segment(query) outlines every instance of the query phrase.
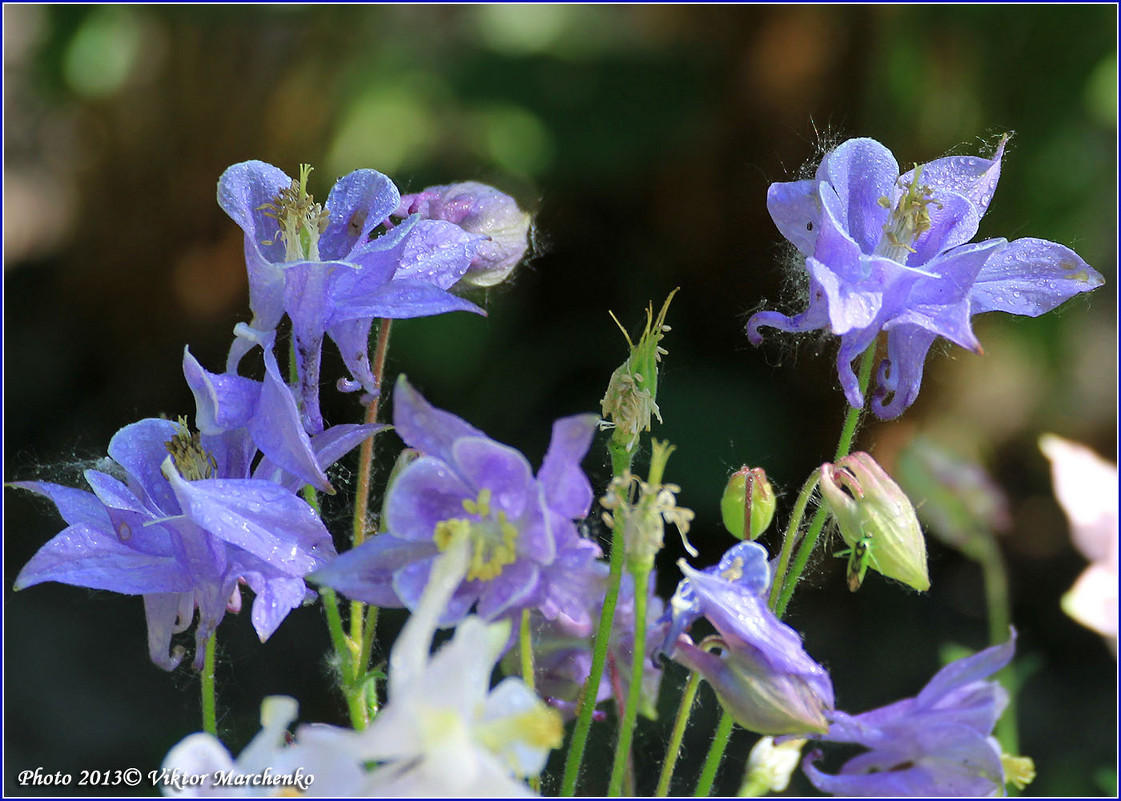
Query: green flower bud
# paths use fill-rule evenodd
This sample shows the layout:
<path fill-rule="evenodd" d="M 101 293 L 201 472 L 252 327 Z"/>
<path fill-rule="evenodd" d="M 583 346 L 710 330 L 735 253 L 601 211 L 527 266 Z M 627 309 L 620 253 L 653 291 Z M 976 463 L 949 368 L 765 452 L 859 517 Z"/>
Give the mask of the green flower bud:
<path fill-rule="evenodd" d="M 842 458 L 838 463 L 822 465 L 820 488 L 826 506 L 836 520 L 843 538 L 850 548 L 841 554 L 849 554 L 849 588 L 854 591 L 858 589 L 866 571 L 869 567 L 887 577 L 895 579 L 920 591 L 930 589 L 925 541 L 913 507 L 904 492 L 867 453 L 858 452 Z"/>
<path fill-rule="evenodd" d="M 600 402 L 604 420 L 601 427 L 614 429 L 610 446 L 628 455 L 633 452 L 641 432 L 650 430 L 652 417 L 661 423 L 661 414 L 656 402 L 659 361 L 666 352 L 659 344 L 670 327 L 664 323 L 670 302 L 678 290 L 674 289 L 667 298 L 656 318 L 653 313 L 652 305 L 648 307 L 646 324 L 637 343 L 633 342 L 628 333 L 616 319 L 630 349 L 629 358 L 612 373 L 605 396 Z"/>
<path fill-rule="evenodd" d="M 744 466 L 730 477 L 721 500 L 721 510 L 724 526 L 731 534 L 741 540 L 745 538 L 746 521 L 750 518 L 749 540 L 755 540 L 768 528 L 774 516 L 776 501 L 773 489 L 762 468 L 749 468 Z M 751 488 L 750 501 L 747 500 L 747 487 L 750 483 Z"/>

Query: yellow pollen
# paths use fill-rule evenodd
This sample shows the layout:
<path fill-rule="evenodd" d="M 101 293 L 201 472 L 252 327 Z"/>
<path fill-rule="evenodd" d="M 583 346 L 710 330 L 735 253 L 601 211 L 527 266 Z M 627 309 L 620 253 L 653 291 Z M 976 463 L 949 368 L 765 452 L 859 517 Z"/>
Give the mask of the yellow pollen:
<path fill-rule="evenodd" d="M 911 182 L 906 187 L 906 191 L 893 208 L 889 197 L 878 198 L 879 206 L 892 210 L 887 223 L 883 225 L 884 232 L 882 240 L 876 250 L 876 255 L 884 256 L 900 262 L 905 262 L 907 254 L 915 252 L 912 245 L 917 238 L 932 226 L 928 206 L 933 205 L 942 209 L 942 204 L 930 196 L 930 188 L 920 183 L 922 168 L 916 164 Z"/>
<path fill-rule="evenodd" d="M 187 425 L 186 418 L 181 416 L 178 420 L 176 434 L 164 445 L 174 461 L 176 469 L 184 479 L 191 481 L 215 477 L 217 466 L 215 458 L 202 447 L 199 432 L 191 433 Z"/>
<path fill-rule="evenodd" d="M 490 503 L 492 494 L 490 489 L 482 489 L 475 500 L 466 499 L 461 502 L 464 510 L 478 519 L 453 518 L 442 521 L 436 525 L 432 538 L 441 551 L 446 549 L 456 536 L 466 536 L 470 541 L 470 561 L 466 580 L 490 581 L 501 575 L 504 567 L 516 561 L 518 529 L 500 510 L 493 514 Z"/>
<path fill-rule="evenodd" d="M 318 245 L 320 235 L 327 229 L 330 219 L 328 210 L 315 202 L 307 190 L 307 182 L 312 169 L 310 165 L 300 165 L 300 179 L 293 179 L 289 188 L 281 189 L 273 201 L 259 206 L 257 210 L 263 210 L 266 216 L 277 221 L 277 236 L 285 245 L 285 261 L 290 262 L 302 260 L 320 260 Z M 275 239 L 261 241 L 265 245 L 275 244 Z"/>
<path fill-rule="evenodd" d="M 491 721 L 476 729 L 479 738 L 490 750 L 496 753 L 508 752 L 510 744 L 523 744 L 535 749 L 554 749 L 563 745 L 564 731 L 563 720 L 557 711 L 540 703 L 524 713 Z"/>
<path fill-rule="evenodd" d="M 739 581 L 743 576 L 743 572 L 744 562 L 742 557 L 736 557 L 728 568 L 721 572 L 721 577 L 729 581 L 734 582 Z"/>
<path fill-rule="evenodd" d="M 1011 783 L 1021 790 L 1033 781 L 1036 776 L 1036 771 L 1033 760 L 1029 757 L 1017 756 L 1002 754 L 1001 759 L 1005 774 L 1007 783 Z"/>

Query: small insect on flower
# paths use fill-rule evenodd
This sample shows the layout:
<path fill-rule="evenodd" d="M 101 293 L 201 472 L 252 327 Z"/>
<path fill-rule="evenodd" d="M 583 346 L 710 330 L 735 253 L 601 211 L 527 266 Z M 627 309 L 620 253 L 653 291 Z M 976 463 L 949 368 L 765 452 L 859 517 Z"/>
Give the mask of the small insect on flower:
<path fill-rule="evenodd" d="M 879 572 L 879 566 L 872 552 L 873 536 L 867 535 L 858 540 L 854 546 L 835 553 L 836 557 L 848 556 L 846 578 L 848 587 L 851 593 L 859 590 L 862 584 L 869 566 L 875 566 Z"/>

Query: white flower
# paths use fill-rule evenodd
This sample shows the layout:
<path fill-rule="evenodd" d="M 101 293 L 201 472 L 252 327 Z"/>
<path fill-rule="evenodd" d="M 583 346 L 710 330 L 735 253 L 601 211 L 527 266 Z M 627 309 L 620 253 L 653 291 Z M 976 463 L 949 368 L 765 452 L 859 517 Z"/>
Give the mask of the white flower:
<path fill-rule="evenodd" d="M 360 791 L 366 774 L 356 760 L 333 749 L 334 737 L 345 732 L 330 726 L 318 725 L 301 727 L 299 740 L 288 745 L 287 727 L 297 718 L 298 705 L 294 698 L 274 696 L 263 700 L 261 714 L 261 730 L 235 760 L 218 739 L 210 734 L 201 732 L 190 735 L 171 749 L 165 759 L 157 783 L 164 795 L 175 797 L 275 796 L 290 795 L 294 792 L 310 796 L 328 796 L 353 795 Z"/>
<path fill-rule="evenodd" d="M 1062 609 L 1077 621 L 1103 635 L 1116 656 L 1118 627 L 1118 475 L 1117 466 L 1102 459 L 1086 447 L 1047 433 L 1040 440 L 1040 448 L 1051 461 L 1055 493 L 1069 520 L 1073 543 L 1092 562 L 1062 599 Z"/>
<path fill-rule="evenodd" d="M 338 746 L 347 749 L 359 760 L 385 763 L 373 771 L 364 787 L 364 794 L 387 796 L 528 796 L 533 794 L 520 778 L 538 775 L 544 767 L 550 750 L 562 744 L 564 726 L 558 713 L 545 705 L 517 678 L 507 678 L 490 690 L 490 676 L 511 635 L 509 621 L 489 625 L 472 615 L 458 625 L 453 640 L 431 656 L 432 637 L 449 598 L 466 573 L 468 560 L 467 541 L 460 537 L 435 561 L 424 595 L 394 645 L 389 662 L 388 701 L 368 730 L 338 740 Z"/>

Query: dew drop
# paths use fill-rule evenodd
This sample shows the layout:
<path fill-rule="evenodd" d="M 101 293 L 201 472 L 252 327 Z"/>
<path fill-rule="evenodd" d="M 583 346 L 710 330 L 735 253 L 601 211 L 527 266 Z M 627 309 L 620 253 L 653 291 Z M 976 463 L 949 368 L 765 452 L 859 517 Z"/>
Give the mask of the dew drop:
<path fill-rule="evenodd" d="M 131 539 L 132 533 L 130 527 L 125 523 L 121 523 L 118 529 L 118 535 L 121 542 L 126 542 Z"/>

